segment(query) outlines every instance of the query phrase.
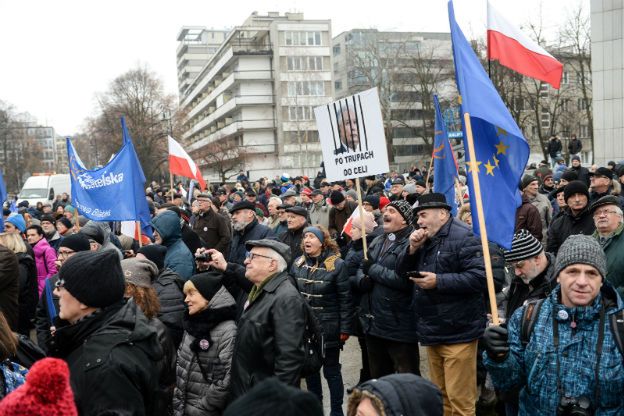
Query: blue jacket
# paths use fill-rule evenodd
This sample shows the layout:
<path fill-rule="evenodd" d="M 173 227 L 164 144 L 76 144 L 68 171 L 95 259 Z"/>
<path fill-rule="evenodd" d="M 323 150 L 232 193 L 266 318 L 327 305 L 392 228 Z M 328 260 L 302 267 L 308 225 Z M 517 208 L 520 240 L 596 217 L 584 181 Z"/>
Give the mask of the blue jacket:
<path fill-rule="evenodd" d="M 413 297 L 414 307 L 418 321 L 417 325 L 419 340 L 424 345 L 443 345 L 469 342 L 481 337 L 485 328 L 485 313 L 486 279 L 481 245 L 468 226 L 452 218 L 413 255 L 407 254 L 407 245 L 405 249 L 406 254 L 400 264 L 398 272 L 402 275 L 409 271 L 423 271 L 435 273 L 437 278 L 436 288 L 426 290 L 412 284 L 414 293 Z"/>
<path fill-rule="evenodd" d="M 503 391 L 520 388 L 519 415 L 555 415 L 560 398 L 557 388 L 557 379 L 561 379 L 561 386 L 564 394 L 571 397 L 587 396 L 592 402 L 592 407 L 596 415 L 624 415 L 624 371 L 623 358 L 614 340 L 608 316 L 623 308 L 622 301 L 610 285 L 605 284 L 594 302 L 588 307 L 569 308 L 559 303 L 560 286 L 556 287 L 547 300 L 543 302 L 528 344 L 523 346 L 520 339 L 520 330 L 524 307 L 517 309 L 508 324 L 510 352 L 505 361 L 497 363 L 484 354 L 484 363 L 492 377 L 495 387 Z M 599 388 L 598 407 L 595 400 L 595 372 L 597 357 L 596 349 L 599 330 L 600 309 L 606 307 L 603 346 L 599 369 Z M 553 310 L 557 317 L 559 338 L 559 348 L 556 352 L 553 341 Z M 559 375 L 556 365 L 558 355 L 560 365 Z M 576 325 L 575 329 L 571 328 L 572 316 Z"/>
<path fill-rule="evenodd" d="M 170 269 L 179 275 L 185 282 L 194 274 L 195 268 L 194 256 L 183 242 L 180 221 L 179 217 L 172 211 L 165 211 L 152 219 L 152 226 L 160 235 L 162 239 L 162 245 L 167 246 L 167 252 L 165 258 L 165 267 Z"/>

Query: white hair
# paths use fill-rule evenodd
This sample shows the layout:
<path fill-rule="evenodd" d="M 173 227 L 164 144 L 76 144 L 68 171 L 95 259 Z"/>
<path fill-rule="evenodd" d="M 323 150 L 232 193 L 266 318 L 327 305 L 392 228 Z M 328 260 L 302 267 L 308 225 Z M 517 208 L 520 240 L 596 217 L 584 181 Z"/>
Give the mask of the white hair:
<path fill-rule="evenodd" d="M 267 205 L 272 202 L 272 201 L 277 203 L 277 206 L 281 206 L 282 204 L 282 199 L 276 196 L 272 196 L 267 203 Z"/>
<path fill-rule="evenodd" d="M 265 247 L 267 250 L 267 255 L 273 259 L 276 260 L 277 264 L 277 272 L 280 273 L 286 270 L 288 266 L 286 261 L 285 260 L 279 253 L 274 250 L 267 247 Z"/>

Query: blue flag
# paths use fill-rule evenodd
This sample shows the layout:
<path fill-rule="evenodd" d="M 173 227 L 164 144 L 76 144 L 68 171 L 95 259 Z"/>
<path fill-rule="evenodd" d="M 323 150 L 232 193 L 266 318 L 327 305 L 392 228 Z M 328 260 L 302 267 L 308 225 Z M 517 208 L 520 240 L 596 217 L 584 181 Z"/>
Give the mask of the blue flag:
<path fill-rule="evenodd" d="M 82 215 L 94 221 L 140 221 L 143 232 L 148 236 L 152 236 L 149 211 L 144 190 L 145 177 L 126 127 L 124 118 L 121 119 L 123 138 L 123 144 L 118 153 L 110 160 L 108 164 L 98 169 L 88 170 L 80 159 L 74 148 L 70 138 L 67 138 L 67 144 L 70 176 L 71 180 L 72 202 Z"/>
<path fill-rule="evenodd" d="M 452 215 L 455 216 L 457 211 L 457 205 L 455 193 L 455 180 L 457 177 L 457 167 L 453 152 L 448 137 L 447 129 L 441 114 L 437 95 L 434 95 L 434 104 L 436 113 L 435 122 L 434 149 L 433 149 L 434 179 L 433 191 L 445 195 L 447 202 L 452 208 Z"/>
<path fill-rule="evenodd" d="M 6 186 L 4 182 L 2 171 L 0 171 L 0 205 L 3 209 L 4 207 L 4 203 L 7 199 L 7 195 Z M 4 232 L 4 224 L 3 215 L 0 215 L 0 232 Z"/>
<path fill-rule="evenodd" d="M 479 234 L 479 221 L 471 171 L 477 171 L 480 181 L 485 223 L 489 240 L 495 242 L 504 248 L 510 249 L 515 228 L 515 219 L 516 209 L 522 204 L 518 185 L 529 157 L 529 145 L 492 84 L 479 60 L 455 20 L 452 0 L 448 4 L 456 79 L 460 97 L 462 120 L 465 113 L 469 113 L 473 134 L 476 158 L 473 162 L 466 151 L 466 164 L 469 171 L 468 180 L 474 232 Z M 464 145 L 468 150 L 466 133 L 464 125 Z"/>

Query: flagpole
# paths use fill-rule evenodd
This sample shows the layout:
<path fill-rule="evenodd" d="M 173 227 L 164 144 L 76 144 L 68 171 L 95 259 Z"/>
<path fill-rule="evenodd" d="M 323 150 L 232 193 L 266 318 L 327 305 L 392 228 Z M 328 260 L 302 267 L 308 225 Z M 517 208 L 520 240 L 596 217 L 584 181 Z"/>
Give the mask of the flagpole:
<path fill-rule="evenodd" d="M 142 234 L 141 225 L 140 221 L 136 221 L 135 223 L 137 228 L 138 233 L 138 237 L 139 247 L 141 247 L 143 246 L 142 241 Z"/>
<path fill-rule="evenodd" d="M 471 169 L 475 195 L 475 199 L 477 207 L 477 216 L 479 224 L 479 230 L 486 272 L 487 287 L 488 291 L 492 321 L 495 326 L 500 325 L 496 300 L 495 291 L 487 233 L 484 217 L 483 208 L 480 185 L 477 169 L 473 168 Z M 464 113 L 464 123 L 467 136 L 468 151 L 470 157 L 470 161 L 475 163 L 477 161 L 469 113 Z"/>
<path fill-rule="evenodd" d="M 365 226 L 363 206 L 362 198 L 360 181 L 359 177 L 355 178 L 357 195 L 358 195 L 358 206 L 360 219 L 362 239 L 363 247 L 364 259 L 368 261 L 367 248 L 367 244 Z"/>
<path fill-rule="evenodd" d="M 434 153 L 432 153 L 431 160 L 429 166 L 428 172 L 427 173 L 425 186 L 427 193 L 429 190 L 429 180 L 431 172 L 435 157 L 434 158 Z M 434 146 L 435 148 L 435 143 Z"/>

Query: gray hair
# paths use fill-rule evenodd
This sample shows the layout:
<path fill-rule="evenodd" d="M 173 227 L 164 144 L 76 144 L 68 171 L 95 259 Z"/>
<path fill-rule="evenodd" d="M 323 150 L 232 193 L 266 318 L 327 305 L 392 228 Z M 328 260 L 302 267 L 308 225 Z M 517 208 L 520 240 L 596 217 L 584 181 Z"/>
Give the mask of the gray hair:
<path fill-rule="evenodd" d="M 267 203 L 267 205 L 272 201 L 276 202 L 278 206 L 281 206 L 282 204 L 282 199 L 276 196 L 272 196 Z"/>
<path fill-rule="evenodd" d="M 274 250 L 267 247 L 263 247 L 267 250 L 267 255 L 277 262 L 277 272 L 280 273 L 286 270 L 288 266 L 286 260 L 278 253 Z"/>

